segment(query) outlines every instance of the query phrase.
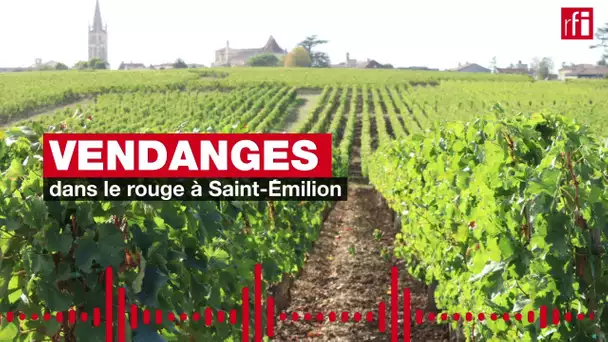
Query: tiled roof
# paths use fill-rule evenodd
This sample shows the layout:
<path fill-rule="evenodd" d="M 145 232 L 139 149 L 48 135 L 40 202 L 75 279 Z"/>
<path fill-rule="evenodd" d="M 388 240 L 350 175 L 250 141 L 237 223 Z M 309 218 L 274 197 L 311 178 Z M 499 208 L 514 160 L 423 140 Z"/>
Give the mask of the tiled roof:
<path fill-rule="evenodd" d="M 604 75 L 608 74 L 608 67 L 603 66 L 599 66 L 588 64 L 581 65 L 576 65 L 571 67 L 564 68 L 559 71 L 569 71 L 565 74 L 569 76 L 586 75 Z"/>
<path fill-rule="evenodd" d="M 496 69 L 499 73 L 510 74 L 530 74 L 530 72 L 528 69 L 520 68 L 496 68 Z"/>
<path fill-rule="evenodd" d="M 582 69 L 587 68 L 592 68 L 596 66 L 593 64 L 579 64 L 577 65 L 573 65 L 566 67 L 561 68 L 559 71 L 574 70 Z"/>
<path fill-rule="evenodd" d="M 258 53 L 284 53 L 284 50 L 280 47 L 276 41 L 273 36 L 270 36 L 267 42 L 263 47 L 259 48 L 234 49 L 229 47 L 228 49 L 232 54 L 234 56 L 241 54 Z M 226 48 L 216 49 L 216 52 L 224 52 Z"/>
<path fill-rule="evenodd" d="M 270 36 L 270 37 L 266 44 L 262 49 L 264 52 L 271 53 L 282 53 L 284 52 L 273 37 L 274 36 Z"/>
<path fill-rule="evenodd" d="M 456 68 L 452 69 L 454 71 L 460 71 L 472 66 L 476 66 L 483 69 L 490 70 L 476 63 L 468 63 L 466 64 L 465 64 Z"/>

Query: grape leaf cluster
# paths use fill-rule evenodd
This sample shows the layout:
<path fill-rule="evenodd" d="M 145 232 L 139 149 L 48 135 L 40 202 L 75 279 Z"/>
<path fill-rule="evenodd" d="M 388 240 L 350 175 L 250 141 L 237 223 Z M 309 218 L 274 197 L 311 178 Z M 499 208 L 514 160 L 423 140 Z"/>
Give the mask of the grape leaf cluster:
<path fill-rule="evenodd" d="M 540 306 L 578 313 L 595 312 L 594 321 L 587 319 L 540 329 L 539 322 L 491 320 L 464 323 L 465 336 L 474 341 L 538 340 L 542 338 L 554 341 L 573 341 L 596 340 L 608 331 L 608 273 L 606 252 L 608 231 L 608 162 L 606 145 L 596 139 L 582 127 L 562 116 L 545 113 L 506 115 L 500 106 L 495 106 L 493 113 L 470 122 L 451 122 L 438 125 L 426 135 L 417 134 L 389 143 L 375 152 L 367 166 L 371 183 L 385 196 L 395 211 L 401 216 L 402 230 L 396 240 L 396 254 L 407 261 L 410 272 L 428 283 L 437 282 L 435 297 L 439 309 L 449 313 L 509 313 L 535 311 L 537 317 Z"/>

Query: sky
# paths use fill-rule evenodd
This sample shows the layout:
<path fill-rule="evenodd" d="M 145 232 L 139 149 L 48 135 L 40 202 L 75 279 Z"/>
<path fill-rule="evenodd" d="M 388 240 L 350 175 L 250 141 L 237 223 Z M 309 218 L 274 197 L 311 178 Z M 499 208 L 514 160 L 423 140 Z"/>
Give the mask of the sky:
<path fill-rule="evenodd" d="M 214 51 L 225 46 L 228 39 L 232 48 L 261 48 L 272 34 L 281 47 L 290 50 L 307 36 L 315 34 L 329 42 L 318 49 L 330 55 L 332 63 L 344 62 L 347 51 L 352 59 L 374 59 L 381 63 L 390 63 L 397 67 L 420 66 L 443 69 L 456 67 L 460 63 L 473 62 L 488 67 L 494 55 L 500 68 L 516 62 L 530 63 L 534 57 L 552 57 L 557 71 L 563 62 L 594 63 L 601 57 L 601 51 L 589 49 L 590 41 L 561 41 L 561 7 L 594 7 L 594 28 L 608 23 L 608 0 L 415 0 L 379 0 L 362 2 L 339 0 L 310 0 L 290 3 L 280 0 L 253 1 L 249 0 L 213 1 L 197 0 L 146 1 L 142 0 L 99 0 L 103 22 L 108 28 L 108 58 L 112 69 L 116 69 L 121 62 L 139 62 L 147 65 L 173 62 L 179 57 L 190 63 L 209 65 L 214 61 Z M 88 25 L 92 24 L 96 0 L 0 0 L 0 67 L 21 67 L 33 65 L 36 58 L 61 62 L 71 65 L 88 58 Z"/>

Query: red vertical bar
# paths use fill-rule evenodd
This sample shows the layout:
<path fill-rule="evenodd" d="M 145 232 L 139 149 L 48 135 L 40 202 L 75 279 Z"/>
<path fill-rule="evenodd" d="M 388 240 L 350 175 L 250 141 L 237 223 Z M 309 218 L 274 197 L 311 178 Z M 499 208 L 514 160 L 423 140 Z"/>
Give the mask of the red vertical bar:
<path fill-rule="evenodd" d="M 254 337 L 254 342 L 262 342 L 262 265 L 257 263 L 254 267 L 254 322 L 255 326 Z"/>
<path fill-rule="evenodd" d="M 267 299 L 267 334 L 268 337 L 274 337 L 274 326 L 275 320 L 274 305 L 274 298 L 270 295 Z"/>
<path fill-rule="evenodd" d="M 68 311 L 68 320 L 70 324 L 75 324 L 76 322 L 76 311 L 72 309 Z"/>
<path fill-rule="evenodd" d="M 418 309 L 416 311 L 415 317 L 416 315 L 416 323 L 420 325 L 421 324 L 423 324 L 423 311 Z"/>
<path fill-rule="evenodd" d="M 131 329 L 135 330 L 136 328 L 137 330 L 138 322 L 138 309 L 136 305 L 132 303 L 131 308 L 130 321 Z"/>
<path fill-rule="evenodd" d="M 207 326 L 211 326 L 212 322 L 212 309 L 210 308 L 206 308 L 205 311 L 205 325 Z"/>
<path fill-rule="evenodd" d="M 249 342 L 249 287 L 244 287 L 242 291 L 242 342 Z"/>
<path fill-rule="evenodd" d="M 95 327 L 99 326 L 101 321 L 100 309 L 98 308 L 94 308 L 93 317 L 93 323 Z"/>
<path fill-rule="evenodd" d="M 410 306 L 410 290 L 409 288 L 405 288 L 403 293 L 404 297 L 404 317 L 403 315 L 404 323 L 404 342 L 410 342 L 411 337 L 410 330 L 411 321 Z"/>
<path fill-rule="evenodd" d="M 391 342 L 398 342 L 398 270 L 396 266 L 392 266 L 391 285 Z"/>
<path fill-rule="evenodd" d="M 528 321 L 529 323 L 533 323 L 535 319 L 535 316 L 534 311 L 530 310 L 528 313 Z"/>
<path fill-rule="evenodd" d="M 143 311 L 143 322 L 145 325 L 150 324 L 150 311 L 146 309 L 146 310 Z"/>
<path fill-rule="evenodd" d="M 560 322 L 560 313 L 559 309 L 554 309 L 553 311 L 552 318 L 552 322 L 554 325 L 558 325 Z"/>
<path fill-rule="evenodd" d="M 106 342 L 113 342 L 113 272 L 112 267 L 107 267 L 105 272 L 106 284 L 106 309 L 105 315 L 106 327 Z"/>
<path fill-rule="evenodd" d="M 229 318 L 230 324 L 236 324 L 237 320 L 236 317 L 237 315 L 236 310 L 232 309 L 234 310 L 230 310 L 229 314 Z"/>
<path fill-rule="evenodd" d="M 125 304 L 126 296 L 126 292 L 124 287 L 118 287 L 118 311 L 117 315 L 118 323 L 118 333 L 117 342 L 125 342 L 126 331 L 125 327 L 126 323 L 126 309 Z"/>
<path fill-rule="evenodd" d="M 544 305 L 543 304 L 540 308 L 540 328 L 542 329 L 547 327 L 547 307 Z"/>
<path fill-rule="evenodd" d="M 159 325 L 162 323 L 162 311 L 160 310 L 156 310 L 155 313 L 155 322 L 158 326 Z"/>
<path fill-rule="evenodd" d="M 380 302 L 379 307 L 378 319 L 379 327 L 380 332 L 385 332 L 386 330 L 386 306 L 385 302 Z"/>

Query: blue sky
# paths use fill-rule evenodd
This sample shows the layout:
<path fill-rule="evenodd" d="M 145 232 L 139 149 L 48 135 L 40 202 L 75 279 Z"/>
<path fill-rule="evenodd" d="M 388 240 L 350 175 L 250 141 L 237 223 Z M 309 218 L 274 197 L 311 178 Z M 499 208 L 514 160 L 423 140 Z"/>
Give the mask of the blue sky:
<path fill-rule="evenodd" d="M 227 39 L 234 48 L 261 47 L 272 34 L 282 47 L 290 49 L 308 35 L 315 34 L 330 42 L 321 49 L 330 55 L 333 63 L 343 62 L 348 51 L 353 59 L 373 59 L 398 66 L 426 66 L 444 69 L 454 67 L 460 63 L 475 62 L 487 67 L 494 55 L 500 67 L 521 60 L 528 64 L 534 57 L 551 56 L 558 68 L 562 62 L 594 63 L 599 59 L 600 51 L 588 49 L 590 41 L 561 41 L 560 36 L 560 7 L 595 7 L 595 27 L 608 22 L 608 0 L 515 0 L 507 1 L 485 0 L 379 0 L 362 2 L 338 0 L 310 0 L 291 3 L 277 0 L 254 1 L 250 0 L 215 1 L 199 0 L 144 1 L 140 0 L 100 0 L 101 14 L 109 32 L 109 59 L 113 69 L 123 61 L 153 64 L 172 62 L 179 56 L 189 63 L 211 64 L 215 50 L 224 47 Z M 0 0 L 0 67 L 29 66 L 37 59 L 60 61 L 72 65 L 79 60 L 87 59 L 87 28 L 93 19 L 95 0 Z"/>

